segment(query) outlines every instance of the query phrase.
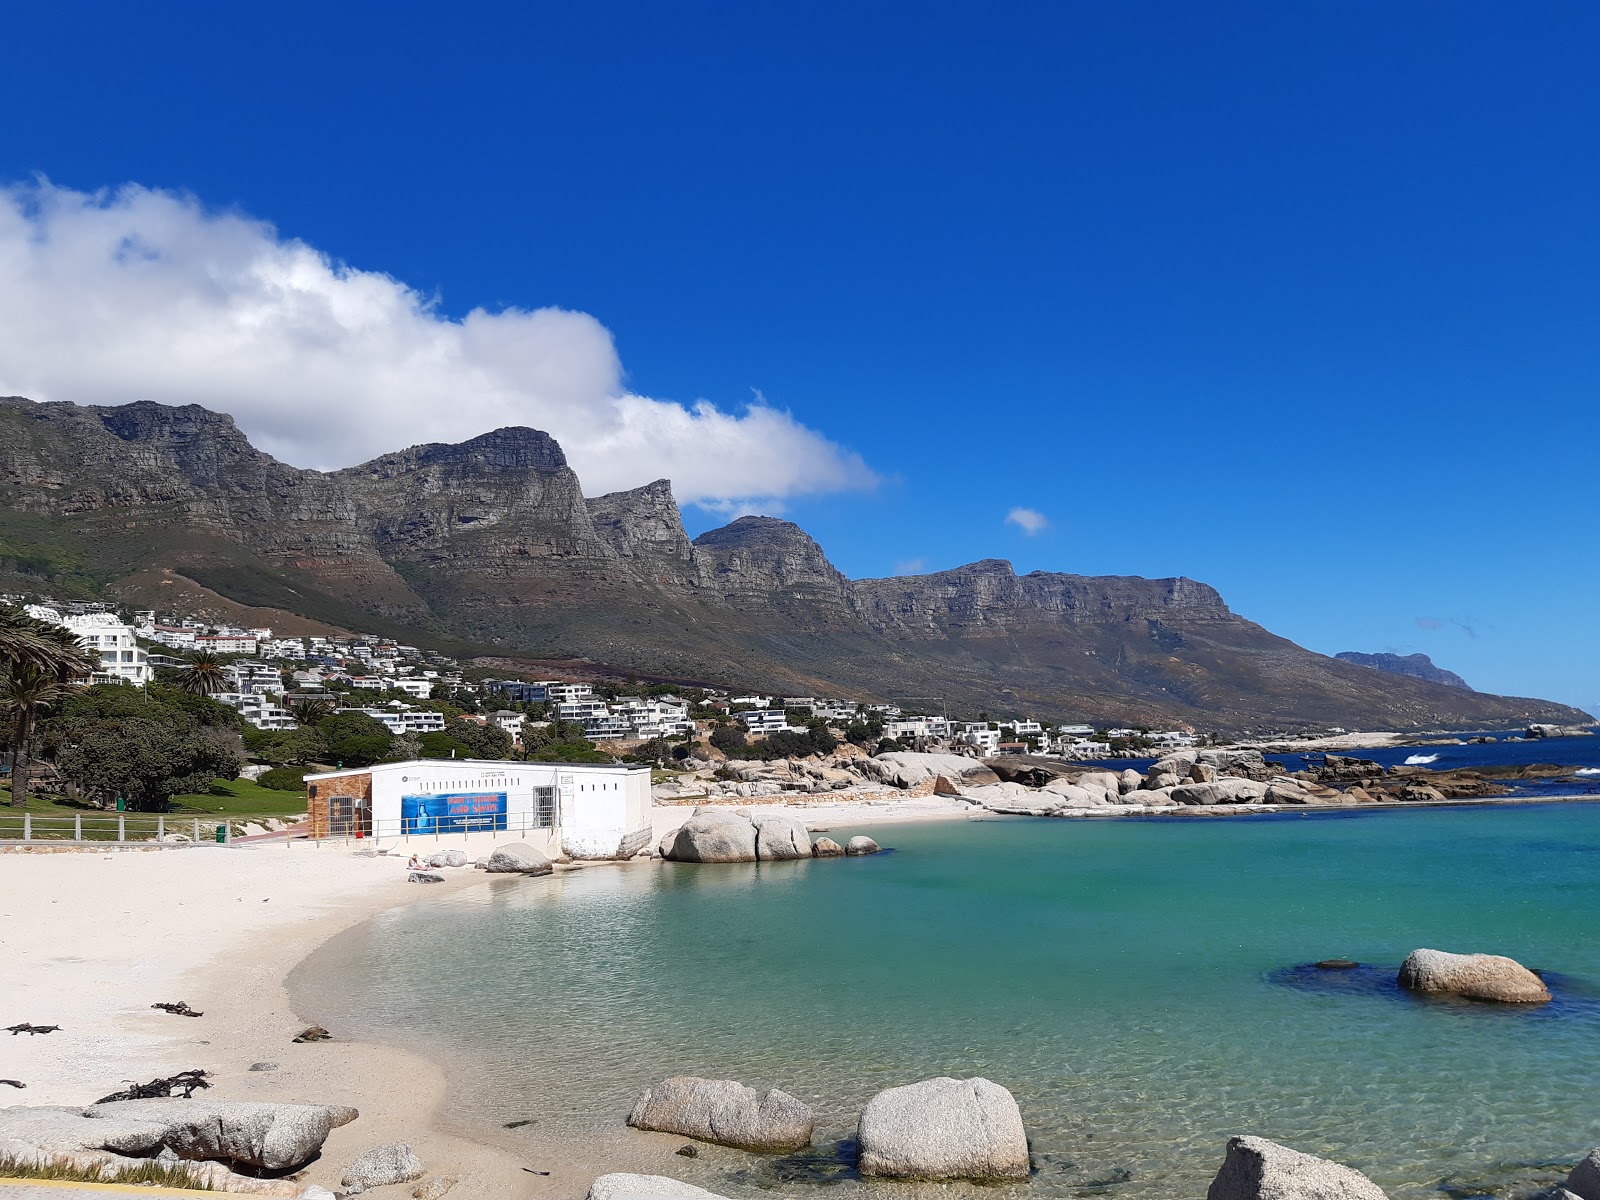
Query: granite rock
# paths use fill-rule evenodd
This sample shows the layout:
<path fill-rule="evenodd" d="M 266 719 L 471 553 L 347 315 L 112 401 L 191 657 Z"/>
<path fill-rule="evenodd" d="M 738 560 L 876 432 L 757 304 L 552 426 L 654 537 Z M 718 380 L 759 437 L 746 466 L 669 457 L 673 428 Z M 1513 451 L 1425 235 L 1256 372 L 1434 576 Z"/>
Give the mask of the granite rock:
<path fill-rule="evenodd" d="M 810 1145 L 815 1123 L 813 1111 L 796 1097 L 775 1088 L 763 1093 L 738 1082 L 677 1075 L 643 1092 L 626 1121 L 633 1128 L 671 1133 L 746 1150 L 770 1153 L 788 1153 Z"/>
<path fill-rule="evenodd" d="M 1510 1003 L 1543 1003 L 1552 999 L 1549 990 L 1536 974 L 1510 958 L 1479 953 L 1459 954 L 1429 949 L 1418 949 L 1409 954 L 1399 970 L 1398 981 L 1402 988 L 1425 993 L 1450 994 L 1472 999 Z"/>
<path fill-rule="evenodd" d="M 1385 1194 L 1363 1174 L 1351 1168 L 1256 1137 L 1234 1137 L 1229 1140 L 1224 1163 L 1209 1187 L 1207 1200 L 1386 1200 Z"/>
<path fill-rule="evenodd" d="M 1020 1112 L 1009 1090 L 980 1077 L 963 1080 L 942 1077 L 879 1092 L 865 1105 L 856 1130 L 861 1175 L 913 1179 L 1027 1179 L 1030 1170 L 1029 1149 Z"/>

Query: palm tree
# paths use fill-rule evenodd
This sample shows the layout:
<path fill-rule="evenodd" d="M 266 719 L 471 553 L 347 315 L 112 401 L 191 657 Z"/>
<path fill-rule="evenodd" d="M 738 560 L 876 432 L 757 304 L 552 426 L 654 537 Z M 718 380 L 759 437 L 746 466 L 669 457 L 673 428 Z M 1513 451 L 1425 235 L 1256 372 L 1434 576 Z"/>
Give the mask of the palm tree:
<path fill-rule="evenodd" d="M 298 725 L 308 728 L 314 727 L 334 711 L 330 702 L 318 699 L 307 699 L 290 703 L 290 710 Z"/>
<path fill-rule="evenodd" d="M 193 655 L 188 666 L 179 677 L 179 686 L 185 691 L 195 695 L 208 696 L 225 690 L 228 680 L 216 655 L 208 651 L 200 651 Z"/>
<path fill-rule="evenodd" d="M 0 679 L 0 710 L 10 727 L 11 805 L 24 806 L 28 798 L 28 775 L 31 762 L 30 752 L 38 718 L 70 689 L 70 684 L 63 683 L 57 676 L 33 664 L 25 664 L 14 668 Z"/>
<path fill-rule="evenodd" d="M 0 669 L 9 670 L 19 666 L 31 665 L 53 674 L 82 674 L 90 672 L 97 665 L 97 656 L 91 655 L 71 632 L 63 627 L 31 616 L 17 606 L 0 604 Z"/>

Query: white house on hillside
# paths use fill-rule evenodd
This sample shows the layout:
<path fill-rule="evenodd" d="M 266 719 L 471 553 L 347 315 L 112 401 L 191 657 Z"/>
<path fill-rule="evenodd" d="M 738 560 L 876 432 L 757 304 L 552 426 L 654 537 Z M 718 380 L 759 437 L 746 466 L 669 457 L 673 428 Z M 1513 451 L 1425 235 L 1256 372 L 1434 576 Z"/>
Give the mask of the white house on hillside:
<path fill-rule="evenodd" d="M 153 673 L 146 652 L 138 647 L 134 629 L 111 612 L 94 612 L 65 615 L 55 609 L 40 605 L 29 605 L 26 610 L 29 615 L 65 628 L 77 636 L 86 648 L 98 653 L 101 668 L 93 673 L 90 681 L 97 684 L 123 682 L 142 688 L 153 679 Z"/>

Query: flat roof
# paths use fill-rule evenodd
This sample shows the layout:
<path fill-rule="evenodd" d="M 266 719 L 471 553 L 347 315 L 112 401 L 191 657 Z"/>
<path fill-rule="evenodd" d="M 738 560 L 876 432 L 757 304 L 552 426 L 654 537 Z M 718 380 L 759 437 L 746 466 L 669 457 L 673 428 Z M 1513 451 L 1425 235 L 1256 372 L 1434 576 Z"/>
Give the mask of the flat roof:
<path fill-rule="evenodd" d="M 337 778 L 405 768 L 434 767 L 460 769 L 514 769 L 532 767 L 553 767 L 571 770 L 617 772 L 648 771 L 647 765 L 623 763 L 576 763 L 557 761 L 534 760 L 415 759 L 304 775 L 302 780 Z"/>

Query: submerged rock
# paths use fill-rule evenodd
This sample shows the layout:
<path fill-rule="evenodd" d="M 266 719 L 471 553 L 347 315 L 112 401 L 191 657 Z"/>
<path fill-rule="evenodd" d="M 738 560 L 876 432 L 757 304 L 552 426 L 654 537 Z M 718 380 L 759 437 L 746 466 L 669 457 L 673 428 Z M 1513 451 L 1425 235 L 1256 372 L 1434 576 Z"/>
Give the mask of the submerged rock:
<path fill-rule="evenodd" d="M 540 851 L 525 843 L 513 842 L 496 848 L 487 859 L 484 869 L 491 873 L 518 873 L 526 875 L 548 875 L 554 871 L 553 863 Z"/>
<path fill-rule="evenodd" d="M 1549 990 L 1537 975 L 1512 959 L 1488 954 L 1458 954 L 1429 949 L 1418 949 L 1409 954 L 1397 974 L 1401 988 L 1426 993 L 1455 995 L 1472 999 L 1510 1003 L 1543 1003 L 1552 999 Z"/>
<path fill-rule="evenodd" d="M 586 1200 L 724 1200 L 726 1199 L 705 1189 L 663 1176 L 621 1173 L 612 1173 L 597 1177 L 591 1185 Z"/>
<path fill-rule="evenodd" d="M 763 1094 L 736 1081 L 682 1076 L 669 1078 L 644 1092 L 627 1119 L 627 1124 L 638 1129 L 672 1133 L 741 1149 L 771 1153 L 791 1152 L 810 1145 L 815 1124 L 813 1110 L 795 1097 L 775 1088 Z"/>
<path fill-rule="evenodd" d="M 862 1175 L 914 1179 L 1026 1179 L 1031 1168 L 1026 1134 L 1017 1104 L 1008 1089 L 980 1077 L 963 1080 L 942 1077 L 879 1092 L 865 1106 L 857 1126 L 858 1168 Z"/>
<path fill-rule="evenodd" d="M 369 1188 L 407 1182 L 420 1178 L 424 1172 L 423 1163 L 406 1143 L 395 1143 L 377 1147 L 362 1154 L 346 1170 L 342 1178 L 342 1187 L 346 1196 L 357 1195 Z"/>
<path fill-rule="evenodd" d="M 1351 1168 L 1256 1137 L 1230 1137 L 1224 1163 L 1208 1189 L 1207 1200 L 1386 1200 L 1385 1194 L 1363 1174 Z"/>

